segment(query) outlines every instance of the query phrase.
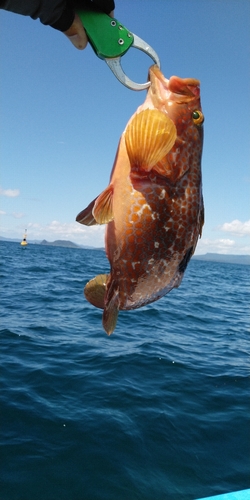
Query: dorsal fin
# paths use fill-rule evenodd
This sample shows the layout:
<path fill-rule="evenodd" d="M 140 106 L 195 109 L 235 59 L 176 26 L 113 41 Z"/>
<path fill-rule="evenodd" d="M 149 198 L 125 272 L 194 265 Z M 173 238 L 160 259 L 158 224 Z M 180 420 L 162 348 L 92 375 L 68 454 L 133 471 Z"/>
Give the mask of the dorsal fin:
<path fill-rule="evenodd" d="M 92 214 L 93 209 L 96 199 L 94 199 L 88 206 L 77 215 L 76 220 L 78 222 L 84 225 L 89 226 L 96 225 L 97 223 L 94 217 L 93 216 L 93 212 Z"/>
<path fill-rule="evenodd" d="M 166 113 L 155 109 L 146 109 L 135 115 L 131 122 L 126 129 L 125 134 L 125 140 L 127 151 L 130 161 L 132 167 L 136 167 L 148 172 L 170 151 L 174 144 L 177 136 L 176 128 L 173 122 Z"/>
<path fill-rule="evenodd" d="M 204 208 L 203 199 L 202 197 L 202 207 L 200 212 L 199 227 L 199 235 L 201 238 L 202 234 L 202 230 L 204 223 L 205 216 L 204 212 Z"/>
<path fill-rule="evenodd" d="M 85 225 L 90 226 L 98 224 L 106 224 L 114 219 L 112 202 L 113 198 L 113 187 L 111 184 L 96 198 L 83 210 L 77 215 L 76 220 L 78 222 Z"/>

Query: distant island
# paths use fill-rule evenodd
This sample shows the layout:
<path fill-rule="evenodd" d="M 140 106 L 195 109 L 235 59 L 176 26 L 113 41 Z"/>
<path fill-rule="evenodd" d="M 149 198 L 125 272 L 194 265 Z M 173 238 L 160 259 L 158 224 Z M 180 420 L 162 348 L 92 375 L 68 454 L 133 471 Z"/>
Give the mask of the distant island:
<path fill-rule="evenodd" d="M 203 255 L 194 255 L 191 259 L 197 260 L 208 261 L 226 263 L 239 264 L 250 265 L 250 255 L 243 255 L 223 254 L 211 253 L 207 253 Z"/>
<path fill-rule="evenodd" d="M 73 242 L 66 240 L 55 240 L 54 242 L 50 242 L 46 240 L 44 240 L 40 242 L 40 245 L 63 247 L 74 248 L 81 248 L 80 245 L 78 245 Z"/>

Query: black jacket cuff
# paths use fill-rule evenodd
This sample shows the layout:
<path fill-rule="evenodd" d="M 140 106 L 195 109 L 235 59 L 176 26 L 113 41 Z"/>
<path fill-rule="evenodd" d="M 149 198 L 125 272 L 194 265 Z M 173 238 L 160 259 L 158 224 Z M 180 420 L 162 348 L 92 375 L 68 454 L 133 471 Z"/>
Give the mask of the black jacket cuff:
<path fill-rule="evenodd" d="M 88 4 L 92 4 L 102 11 L 108 14 L 115 8 L 115 4 L 113 0 L 93 0 L 93 3 L 91 0 L 87 1 L 79 0 L 67 0 L 65 8 L 61 16 L 56 23 L 50 25 L 55 29 L 65 32 L 69 29 L 73 22 L 76 10 L 86 7 Z"/>

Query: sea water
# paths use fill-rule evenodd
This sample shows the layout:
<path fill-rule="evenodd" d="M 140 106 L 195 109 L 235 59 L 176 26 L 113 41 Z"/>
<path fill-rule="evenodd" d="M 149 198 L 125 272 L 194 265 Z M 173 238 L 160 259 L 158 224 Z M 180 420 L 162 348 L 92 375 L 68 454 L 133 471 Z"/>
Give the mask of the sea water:
<path fill-rule="evenodd" d="M 29 244 L 25 249 L 16 243 L 1 242 L 1 429 L 1 500 L 187 500 L 250 487 L 250 455 L 249 422 L 249 266 L 191 260 L 181 286 L 157 302 L 138 310 L 121 312 L 114 332 L 109 338 L 101 327 L 102 311 L 91 306 L 82 295 L 83 287 L 89 279 L 100 273 L 108 272 L 109 266 L 103 250 L 72 249 Z"/>

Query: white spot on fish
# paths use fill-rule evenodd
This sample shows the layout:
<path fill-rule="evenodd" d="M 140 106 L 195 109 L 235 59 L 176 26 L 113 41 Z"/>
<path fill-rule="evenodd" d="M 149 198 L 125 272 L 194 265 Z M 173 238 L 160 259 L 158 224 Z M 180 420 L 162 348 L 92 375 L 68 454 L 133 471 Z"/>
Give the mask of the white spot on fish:
<path fill-rule="evenodd" d="M 132 262 L 131 264 L 133 268 L 134 270 L 135 268 L 135 266 L 141 263 L 139 262 L 141 261 L 134 261 L 136 262 Z"/>
<path fill-rule="evenodd" d="M 143 204 L 141 208 L 139 209 L 137 213 L 139 216 L 143 214 L 143 212 L 147 207 L 148 209 L 148 204 Z"/>
<path fill-rule="evenodd" d="M 160 246 L 159 242 L 155 241 L 154 243 L 154 247 L 157 248 L 159 248 L 159 244 Z"/>
<path fill-rule="evenodd" d="M 151 215 L 152 220 L 159 219 L 159 214 L 156 212 L 152 212 Z"/>
<path fill-rule="evenodd" d="M 159 196 L 157 197 L 161 200 L 164 199 L 166 194 L 166 190 L 164 189 L 163 188 Z"/>
<path fill-rule="evenodd" d="M 113 256 L 113 260 L 116 261 L 119 259 L 120 255 L 120 250 L 121 249 L 117 248 L 114 253 Z"/>
<path fill-rule="evenodd" d="M 150 258 L 152 259 L 148 260 L 148 264 L 151 265 L 154 263 L 154 258 Z"/>

